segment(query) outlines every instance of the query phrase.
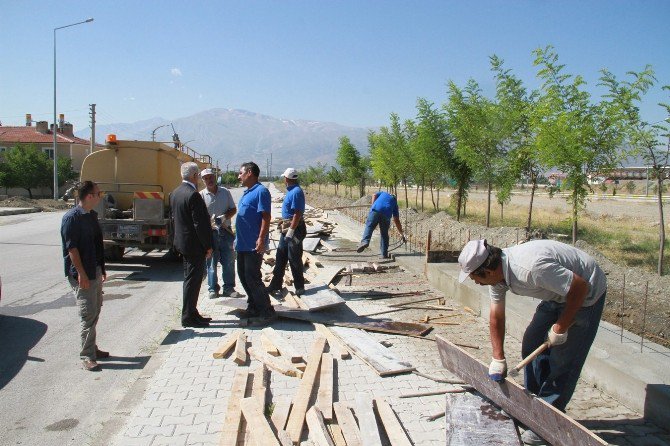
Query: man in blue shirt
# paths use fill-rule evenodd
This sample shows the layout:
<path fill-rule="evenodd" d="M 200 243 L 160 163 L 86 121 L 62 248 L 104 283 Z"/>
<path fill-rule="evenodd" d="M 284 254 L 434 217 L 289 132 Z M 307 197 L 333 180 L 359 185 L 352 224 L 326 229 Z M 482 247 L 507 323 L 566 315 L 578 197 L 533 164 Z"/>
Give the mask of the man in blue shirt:
<path fill-rule="evenodd" d="M 61 234 L 65 275 L 76 294 L 76 300 L 81 321 L 81 346 L 80 357 L 84 369 L 88 371 L 98 371 L 100 367 L 96 360 L 109 357 L 110 353 L 98 349 L 96 342 L 96 328 L 102 305 L 102 286 L 106 278 L 102 232 L 98 222 L 97 213 L 92 209 L 100 202 L 102 194 L 97 184 L 88 180 L 81 183 L 78 189 L 79 205 L 69 211 L 62 217 Z"/>
<path fill-rule="evenodd" d="M 281 290 L 287 262 L 289 264 L 294 281 L 296 295 L 304 295 L 304 280 L 302 259 L 303 249 L 302 243 L 306 235 L 306 227 L 303 217 L 305 206 L 305 196 L 298 183 L 298 172 L 293 168 L 287 168 L 283 174 L 287 189 L 282 206 L 282 221 L 280 225 L 281 235 L 277 249 L 275 265 L 273 271 L 273 278 L 268 288 L 269 293 L 273 293 Z"/>
<path fill-rule="evenodd" d="M 258 165 L 252 162 L 248 162 L 241 165 L 238 177 L 243 187 L 247 188 L 240 199 L 237 208 L 235 249 L 237 253 L 237 267 L 239 279 L 248 297 L 247 301 L 248 305 L 246 310 L 242 314 L 242 318 L 247 318 L 250 325 L 259 325 L 268 324 L 277 319 L 276 314 L 270 302 L 269 295 L 262 280 L 261 267 L 264 253 L 268 250 L 271 213 L 271 196 L 267 188 L 258 182 L 260 171 Z"/>
<path fill-rule="evenodd" d="M 357 248 L 357 252 L 361 252 L 366 249 L 369 245 L 374 230 L 379 224 L 381 240 L 380 246 L 381 250 L 380 258 L 388 258 L 389 236 L 389 231 L 391 218 L 393 218 L 394 223 L 402 238 L 403 242 L 405 241 L 401 223 L 399 217 L 399 211 L 396 197 L 383 191 L 379 191 L 373 195 L 371 208 L 366 222 L 362 239 Z"/>

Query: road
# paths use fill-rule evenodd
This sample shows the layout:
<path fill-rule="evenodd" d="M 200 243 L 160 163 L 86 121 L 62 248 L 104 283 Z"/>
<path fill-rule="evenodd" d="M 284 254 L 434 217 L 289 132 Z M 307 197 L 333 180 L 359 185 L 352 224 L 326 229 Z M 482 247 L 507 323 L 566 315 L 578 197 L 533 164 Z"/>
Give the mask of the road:
<path fill-rule="evenodd" d="M 0 303 L 0 373 L 0 445 L 32 444 L 45 445 L 91 444 L 98 437 L 129 389 L 137 380 L 151 356 L 172 328 L 178 327 L 181 302 L 181 263 L 164 260 L 161 253 L 130 252 L 122 263 L 108 264 L 108 280 L 104 287 L 104 304 L 98 327 L 98 342 L 100 349 L 111 351 L 112 359 L 103 362 L 101 372 L 87 372 L 82 369 L 79 357 L 79 328 L 74 296 L 64 277 L 59 228 L 63 212 L 0 216 L 0 274 L 2 278 L 2 299 Z"/>

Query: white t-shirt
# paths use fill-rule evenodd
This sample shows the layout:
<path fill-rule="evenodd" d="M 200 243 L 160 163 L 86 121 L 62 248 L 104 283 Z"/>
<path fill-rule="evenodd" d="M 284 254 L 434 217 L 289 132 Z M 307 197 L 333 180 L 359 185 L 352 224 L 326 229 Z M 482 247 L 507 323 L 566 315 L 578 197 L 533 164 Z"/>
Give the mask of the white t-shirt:
<path fill-rule="evenodd" d="M 605 275 L 593 258 L 586 253 L 570 245 L 551 240 L 536 240 L 519 245 L 502 249 L 502 266 L 504 282 L 489 287 L 490 296 L 493 301 L 502 301 L 505 297 L 507 290 L 511 290 L 515 294 L 564 303 L 575 273 L 583 278 L 589 285 L 589 290 L 583 305 L 585 307 L 593 305 L 605 292 L 607 288 L 607 281 Z"/>

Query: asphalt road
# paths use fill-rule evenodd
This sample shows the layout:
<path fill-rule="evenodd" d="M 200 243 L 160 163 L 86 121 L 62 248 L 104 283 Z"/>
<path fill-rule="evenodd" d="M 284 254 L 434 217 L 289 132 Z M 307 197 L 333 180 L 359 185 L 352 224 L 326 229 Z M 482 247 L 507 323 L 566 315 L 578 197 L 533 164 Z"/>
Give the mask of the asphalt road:
<path fill-rule="evenodd" d="M 182 276 L 181 263 L 162 259 L 163 253 L 130 252 L 122 263 L 108 264 L 108 280 L 104 287 L 104 303 L 98 327 L 98 346 L 112 353 L 111 358 L 103 363 L 101 372 L 83 371 L 79 358 L 79 325 L 74 296 L 64 277 L 59 230 L 63 212 L 0 217 L 0 275 L 2 279 L 2 297 L 0 307 L 0 445 L 30 444 L 43 445 L 91 444 L 99 436 L 130 388 L 137 380 L 151 356 L 172 328 L 179 328 Z"/>

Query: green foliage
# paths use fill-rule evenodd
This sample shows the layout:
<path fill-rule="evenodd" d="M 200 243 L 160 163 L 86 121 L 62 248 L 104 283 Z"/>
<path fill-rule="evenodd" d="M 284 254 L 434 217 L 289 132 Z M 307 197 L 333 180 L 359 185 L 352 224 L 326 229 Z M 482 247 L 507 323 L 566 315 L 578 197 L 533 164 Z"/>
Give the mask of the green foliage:
<path fill-rule="evenodd" d="M 239 186 L 238 172 L 231 171 L 227 171 L 222 173 L 220 179 L 221 184 L 225 186 L 231 186 L 235 187 Z"/>
<path fill-rule="evenodd" d="M 28 191 L 30 198 L 33 198 L 31 189 L 52 186 L 53 176 L 53 161 L 50 160 L 47 154 L 37 149 L 35 145 L 24 146 L 20 144 L 5 152 L 6 176 L 8 182 L 14 187 L 22 188 Z"/>
<path fill-rule="evenodd" d="M 635 182 L 633 181 L 627 181 L 624 186 L 628 194 L 632 194 L 635 192 L 636 186 Z"/>
<path fill-rule="evenodd" d="M 67 157 L 58 157 L 57 162 L 58 179 L 58 183 L 59 187 L 60 187 L 73 180 L 77 180 L 79 176 L 78 172 L 74 171 L 72 167 L 72 162 L 71 158 Z"/>
<path fill-rule="evenodd" d="M 343 183 L 351 188 L 354 186 L 364 184 L 366 172 L 366 161 L 361 157 L 359 152 L 351 142 L 348 137 L 344 136 L 340 138 L 340 145 L 338 149 L 336 160 L 341 169 Z M 365 188 L 361 187 L 361 191 Z"/>

